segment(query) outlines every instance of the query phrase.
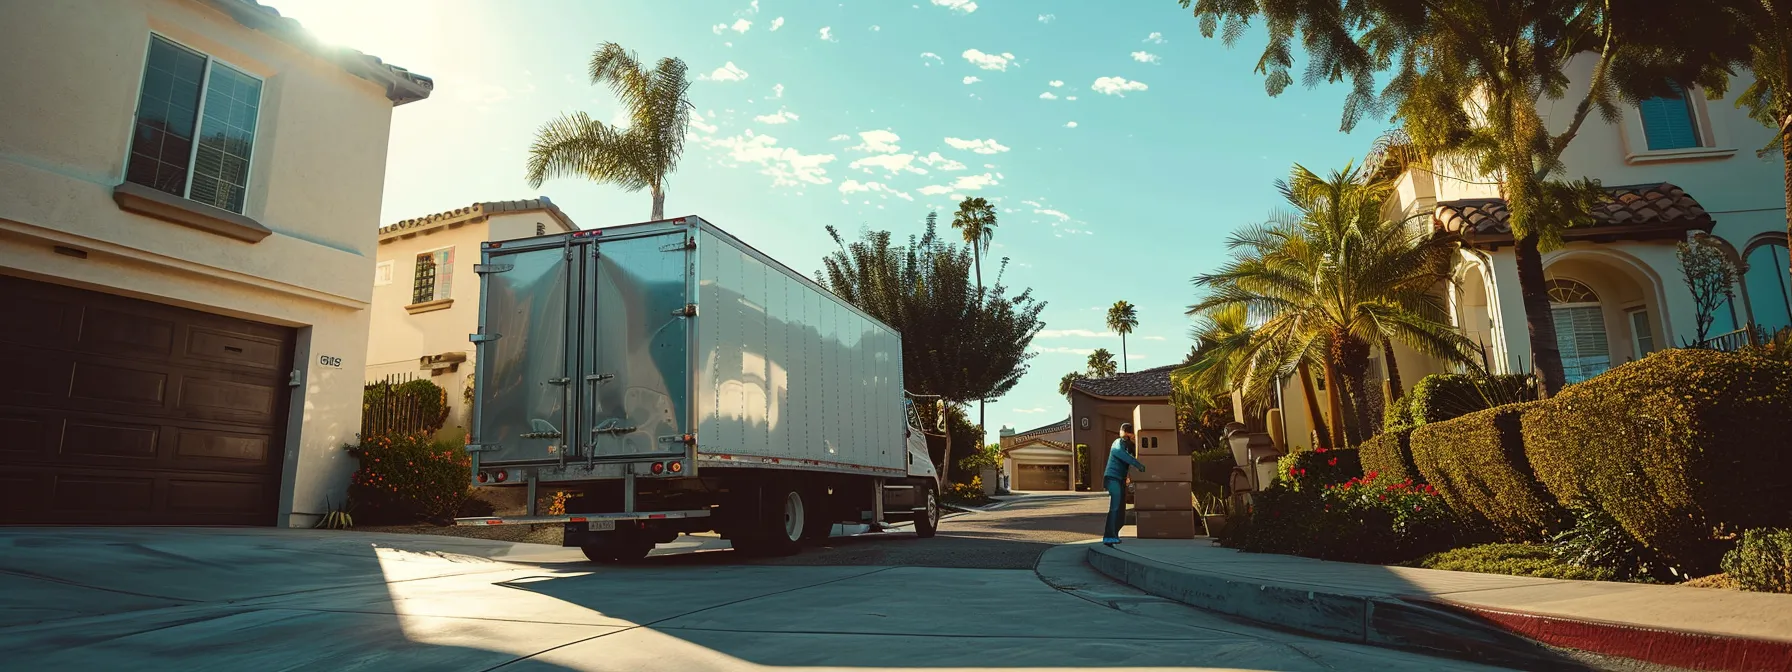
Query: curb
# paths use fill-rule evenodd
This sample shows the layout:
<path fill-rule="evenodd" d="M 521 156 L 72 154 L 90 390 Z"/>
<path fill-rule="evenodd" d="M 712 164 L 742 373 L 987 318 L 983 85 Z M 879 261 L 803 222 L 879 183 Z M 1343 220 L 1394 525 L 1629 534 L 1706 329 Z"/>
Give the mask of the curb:
<path fill-rule="evenodd" d="M 1440 600 L 1426 600 L 1428 604 L 1487 622 L 1492 626 L 1554 646 L 1690 669 L 1754 671 L 1792 670 L 1792 642 L 1765 640 L 1561 617 L 1520 611 L 1483 608 Z"/>
<path fill-rule="evenodd" d="M 1309 635 L 1530 670 L 1584 670 L 1587 666 L 1541 644 L 1485 622 L 1433 606 L 1386 597 L 1321 592 L 1303 588 L 1201 574 L 1100 545 L 1089 550 L 1088 563 L 1104 574 L 1149 593 L 1201 608 Z"/>

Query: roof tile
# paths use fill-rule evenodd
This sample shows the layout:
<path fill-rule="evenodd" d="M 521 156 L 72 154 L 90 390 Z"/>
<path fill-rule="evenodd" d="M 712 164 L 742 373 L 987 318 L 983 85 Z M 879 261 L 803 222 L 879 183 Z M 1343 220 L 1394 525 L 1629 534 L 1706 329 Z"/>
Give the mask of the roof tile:
<path fill-rule="evenodd" d="M 1166 397 L 1171 395 L 1172 387 L 1169 373 L 1181 365 L 1167 365 L 1137 372 L 1116 374 L 1106 378 L 1078 378 L 1072 384 L 1073 389 L 1097 396 L 1108 397 Z"/>
<path fill-rule="evenodd" d="M 1610 187 L 1606 189 L 1610 196 L 1597 206 L 1592 213 L 1595 221 L 1592 227 L 1613 226 L 1673 225 L 1709 229 L 1714 222 L 1704 208 L 1680 187 L 1665 183 Z M 1443 231 L 1462 233 L 1471 238 L 1478 236 L 1507 236 L 1511 234 L 1509 206 L 1505 200 L 1496 198 L 1480 198 L 1441 202 L 1437 204 L 1433 221 L 1434 228 Z"/>

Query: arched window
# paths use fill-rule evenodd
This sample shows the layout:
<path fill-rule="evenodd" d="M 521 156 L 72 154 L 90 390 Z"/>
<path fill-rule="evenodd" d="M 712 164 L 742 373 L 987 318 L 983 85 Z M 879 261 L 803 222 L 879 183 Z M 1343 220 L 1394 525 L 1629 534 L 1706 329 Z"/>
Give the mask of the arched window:
<path fill-rule="evenodd" d="M 1546 281 L 1546 288 L 1551 301 L 1557 339 L 1567 383 L 1577 383 L 1610 369 L 1610 351 L 1603 311 L 1596 293 L 1587 285 L 1570 279 L 1556 278 Z"/>
<path fill-rule="evenodd" d="M 1748 250 L 1745 259 L 1748 269 L 1745 280 L 1755 323 L 1770 333 L 1792 326 L 1792 293 L 1789 289 L 1788 270 L 1788 247 L 1784 242 L 1769 241 L 1755 245 Z"/>

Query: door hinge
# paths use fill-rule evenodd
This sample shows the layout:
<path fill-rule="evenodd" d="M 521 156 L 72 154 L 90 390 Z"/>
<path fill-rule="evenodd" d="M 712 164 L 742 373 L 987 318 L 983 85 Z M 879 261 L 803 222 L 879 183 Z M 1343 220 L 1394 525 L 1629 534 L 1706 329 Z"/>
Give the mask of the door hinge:
<path fill-rule="evenodd" d="M 501 334 L 492 334 L 476 333 L 469 335 L 469 341 L 476 344 L 496 341 L 501 338 Z"/>
<path fill-rule="evenodd" d="M 697 304 L 688 304 L 682 308 L 673 310 L 671 314 L 674 316 L 683 317 L 693 317 L 697 316 L 698 312 Z"/>
<path fill-rule="evenodd" d="M 289 387 L 300 387 L 303 385 L 302 372 L 300 369 L 294 369 L 290 371 L 288 383 Z"/>
<path fill-rule="evenodd" d="M 697 248 L 697 240 L 693 237 L 685 239 L 683 242 L 669 244 L 661 247 L 659 251 L 666 252 L 674 252 L 694 250 Z"/>
<path fill-rule="evenodd" d="M 487 274 L 508 272 L 514 269 L 514 264 L 476 264 L 474 268 L 475 274 Z"/>

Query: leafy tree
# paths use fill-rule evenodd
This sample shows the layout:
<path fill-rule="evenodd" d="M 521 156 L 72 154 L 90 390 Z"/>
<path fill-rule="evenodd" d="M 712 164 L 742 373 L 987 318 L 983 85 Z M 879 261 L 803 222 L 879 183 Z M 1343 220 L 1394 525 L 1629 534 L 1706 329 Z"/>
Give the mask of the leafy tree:
<path fill-rule="evenodd" d="M 1071 372 L 1063 375 L 1060 380 L 1058 388 L 1059 394 L 1068 398 L 1072 387 L 1075 381 L 1085 378 L 1085 374 L 1081 372 Z"/>
<path fill-rule="evenodd" d="M 1139 323 L 1135 305 L 1121 299 L 1111 306 L 1107 314 L 1107 324 L 1108 328 L 1121 336 L 1123 346 L 1121 359 L 1122 371 L 1129 370 L 1127 363 L 1127 336 L 1135 330 Z"/>
<path fill-rule="evenodd" d="M 909 238 L 906 245 L 894 243 L 889 231 L 864 231 L 859 242 L 846 243 L 834 226 L 826 229 L 839 248 L 825 258 L 816 279 L 838 296 L 897 329 L 903 336 L 904 384 L 911 393 L 939 395 L 948 407 L 1001 396 L 1013 388 L 1027 371 L 1031 341 L 1045 325 L 1039 317 L 1046 304 L 1033 297 L 1031 288 L 1010 296 L 999 272 L 995 284 L 983 292 L 970 287 L 973 258 L 969 249 L 942 240 L 937 234 L 936 215 L 929 213 L 922 236 Z M 941 475 L 947 475 L 951 455 L 939 456 Z M 981 436 L 969 444 L 973 448 L 984 440 Z"/>
<path fill-rule="evenodd" d="M 1685 281 L 1694 299 L 1696 331 L 1696 341 L 1701 344 L 1707 339 L 1718 309 L 1731 301 L 1737 277 L 1737 268 L 1715 240 L 1705 235 L 1677 244 L 1676 255 Z"/>
<path fill-rule="evenodd" d="M 1540 252 L 1558 243 L 1566 218 L 1552 217 L 1559 200 L 1574 200 L 1548 182 L 1563 169 L 1560 157 L 1594 107 L 1608 120 L 1617 120 L 1621 103 L 1671 93 L 1671 82 L 1700 85 L 1719 96 L 1725 84 L 1724 21 L 1713 21 L 1707 3 L 1669 3 L 1650 0 L 1314 0 L 1178 0 L 1184 8 L 1192 7 L 1205 37 L 1220 32 L 1230 45 L 1259 17 L 1268 27 L 1269 41 L 1256 67 L 1273 97 L 1293 83 L 1293 52 L 1297 41 L 1311 60 L 1302 73 L 1305 86 L 1349 80 L 1350 90 L 1343 108 L 1342 130 L 1349 131 L 1365 116 L 1388 113 L 1406 128 L 1422 158 L 1452 162 L 1471 175 L 1495 178 L 1509 207 L 1532 357 L 1545 396 L 1561 388 L 1565 379 L 1543 275 Z M 1544 119 L 1541 112 L 1571 93 L 1565 65 L 1589 51 L 1593 61 L 1589 80 L 1566 115 Z"/>
<path fill-rule="evenodd" d="M 527 184 L 537 189 L 549 178 L 572 176 L 615 185 L 629 191 L 651 190 L 653 220 L 663 219 L 667 177 L 675 171 L 685 143 L 692 104 L 686 95 L 690 85 L 685 62 L 676 58 L 662 58 L 651 70 L 644 67 L 635 53 L 607 41 L 593 55 L 588 68 L 592 85 L 608 84 L 627 110 L 630 121 L 626 128 L 605 124 L 581 112 L 565 113 L 541 127 L 529 152 L 526 173 Z"/>
<path fill-rule="evenodd" d="M 1117 373 L 1118 367 L 1113 354 L 1105 348 L 1098 348 L 1089 355 L 1087 364 L 1089 377 L 1098 378 L 1111 377 Z"/>

